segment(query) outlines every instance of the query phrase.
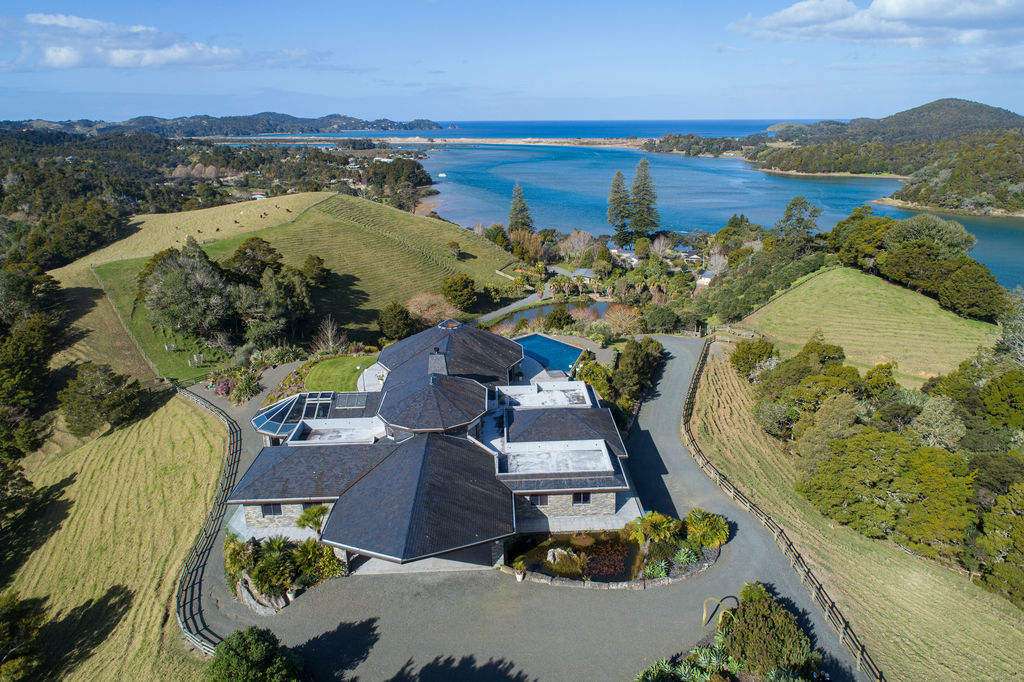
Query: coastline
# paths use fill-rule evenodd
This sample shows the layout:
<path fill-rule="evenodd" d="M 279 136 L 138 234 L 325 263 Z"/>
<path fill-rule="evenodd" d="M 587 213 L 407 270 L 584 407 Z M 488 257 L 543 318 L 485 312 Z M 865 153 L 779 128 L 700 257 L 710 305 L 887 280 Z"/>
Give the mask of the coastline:
<path fill-rule="evenodd" d="M 910 179 L 910 176 L 887 173 L 870 174 L 866 173 L 834 172 L 808 172 L 788 170 L 784 170 L 772 168 L 756 168 L 762 172 L 777 175 L 800 177 L 831 177 L 864 178 L 891 179 L 906 181 Z"/>
<path fill-rule="evenodd" d="M 427 216 L 432 212 L 436 211 L 440 204 L 439 196 L 436 194 L 419 199 L 413 212 L 416 215 Z"/>
<path fill-rule="evenodd" d="M 992 209 L 986 212 L 960 210 L 906 201 L 889 197 L 872 200 L 874 204 L 884 205 L 905 210 L 939 213 L 976 217 L 1007 218 L 1024 218 L 1024 211 L 1014 212 L 1001 209 Z"/>
<path fill-rule="evenodd" d="M 493 138 L 487 137 L 465 138 L 451 138 L 415 136 L 413 137 L 393 137 L 375 138 L 391 144 L 458 145 L 458 144 L 487 145 L 553 146 L 574 147 L 593 147 L 631 149 L 639 149 L 649 138 Z"/>

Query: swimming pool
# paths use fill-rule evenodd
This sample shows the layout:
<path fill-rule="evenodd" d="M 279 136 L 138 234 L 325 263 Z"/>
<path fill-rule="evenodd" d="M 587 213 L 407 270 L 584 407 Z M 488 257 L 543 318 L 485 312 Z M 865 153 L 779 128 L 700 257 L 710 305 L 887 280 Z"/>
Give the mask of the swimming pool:
<path fill-rule="evenodd" d="M 569 374 L 578 358 L 582 353 L 582 349 L 540 334 L 531 334 L 515 340 L 523 346 L 525 354 L 539 362 L 545 369 L 560 370 Z"/>

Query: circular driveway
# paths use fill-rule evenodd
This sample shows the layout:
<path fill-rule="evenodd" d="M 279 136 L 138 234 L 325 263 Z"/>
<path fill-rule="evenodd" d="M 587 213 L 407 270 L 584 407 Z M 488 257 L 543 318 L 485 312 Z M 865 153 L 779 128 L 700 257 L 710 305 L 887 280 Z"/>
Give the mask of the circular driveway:
<path fill-rule="evenodd" d="M 276 616 L 259 617 L 231 597 L 224 582 L 220 541 L 211 555 L 203 587 L 203 615 L 209 627 L 222 636 L 251 624 L 271 628 L 287 645 L 295 647 L 319 679 L 405 680 L 628 680 L 654 660 L 687 650 L 712 631 L 701 624 L 703 599 L 737 594 L 744 581 L 757 580 L 770 584 L 798 613 L 825 654 L 832 679 L 852 679 L 850 658 L 761 523 L 735 505 L 700 471 L 678 438 L 683 404 L 702 341 L 659 336 L 670 356 L 658 386 L 658 394 L 643 405 L 637 425 L 627 439 L 629 470 L 645 507 L 683 517 L 694 505 L 726 515 L 735 531 L 716 565 L 687 581 L 670 586 L 638 591 L 585 590 L 516 581 L 497 571 L 360 575 L 334 580 L 307 592 Z M 255 455 L 259 440 L 246 435 L 242 472 Z M 244 432 L 253 433 L 247 421 L 256 407 L 233 411 Z"/>

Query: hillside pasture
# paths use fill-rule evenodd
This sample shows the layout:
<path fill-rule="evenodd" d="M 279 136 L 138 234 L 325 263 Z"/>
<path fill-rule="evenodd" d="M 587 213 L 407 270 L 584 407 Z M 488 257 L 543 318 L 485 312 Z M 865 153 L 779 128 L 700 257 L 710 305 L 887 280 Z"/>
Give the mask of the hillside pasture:
<path fill-rule="evenodd" d="M 181 398 L 171 398 L 147 418 L 64 452 L 41 451 L 28 458 L 25 465 L 35 485 L 48 490 L 53 499 L 34 530 L 40 545 L 26 557 L 12 584 L 24 597 L 44 598 L 50 622 L 44 626 L 42 641 L 45 668 L 53 679 L 90 680 L 200 680 L 203 662 L 187 651 L 174 614 L 174 593 L 179 570 L 207 514 L 225 449 L 226 435 L 221 424 Z"/>
<path fill-rule="evenodd" d="M 908 553 L 893 544 L 867 538 L 824 517 L 794 489 L 798 474 L 795 459 L 759 428 L 751 414 L 753 403 L 748 384 L 738 376 L 723 353 L 713 353 L 698 389 L 692 425 L 694 435 L 707 456 L 744 492 L 782 525 L 863 640 L 889 680 L 1013 680 L 1021 671 L 1021 653 L 1024 649 L 1024 611 L 976 585 L 964 575 Z"/>
<path fill-rule="evenodd" d="M 810 276 L 740 322 L 737 327 L 763 334 L 778 344 L 784 355 L 792 355 L 817 331 L 821 331 L 827 341 L 841 345 L 845 350 L 848 362 L 863 371 L 879 363 L 895 361 L 898 365 L 897 378 L 902 384 L 913 387 L 920 386 L 928 377 L 951 370 L 981 347 L 992 347 L 999 332 L 995 325 L 963 318 L 941 308 L 935 300 L 851 268 L 835 268 Z"/>
<path fill-rule="evenodd" d="M 70 362 L 89 360 L 110 364 L 118 371 L 142 379 L 152 378 L 153 372 L 124 329 L 113 307 L 90 268 L 105 263 L 131 258 L 147 257 L 163 249 L 182 245 L 189 235 L 201 242 L 244 234 L 293 219 L 308 207 L 332 195 L 325 192 L 309 192 L 177 213 L 138 215 L 131 221 L 132 231 L 130 235 L 63 267 L 49 272 L 64 288 L 68 306 L 68 323 L 72 328 L 72 343 L 54 358 L 54 366 L 63 366 Z"/>
<path fill-rule="evenodd" d="M 471 276 L 479 286 L 508 284 L 508 279 L 496 273 L 514 263 L 510 255 L 490 242 L 449 222 L 418 216 L 356 197 L 336 196 L 306 210 L 289 223 L 203 245 L 212 258 L 226 260 L 243 240 L 254 235 L 266 240 L 282 253 L 286 264 L 298 266 L 310 255 L 321 256 L 330 272 L 327 286 L 317 294 L 315 302 L 318 314 L 331 314 L 354 338 L 376 340 L 376 312 L 390 301 L 404 302 L 422 292 L 439 292 L 444 278 L 461 271 Z M 146 354 L 162 375 L 189 381 L 203 375 L 209 369 L 188 367 L 188 360 L 193 350 L 187 341 L 152 326 L 144 306 L 135 305 L 136 275 L 146 262 L 143 258 L 104 263 L 95 269 L 107 293 Z M 458 258 L 452 255 L 446 245 L 457 240 L 462 252 Z M 179 350 L 168 350 L 164 347 L 174 344 Z"/>

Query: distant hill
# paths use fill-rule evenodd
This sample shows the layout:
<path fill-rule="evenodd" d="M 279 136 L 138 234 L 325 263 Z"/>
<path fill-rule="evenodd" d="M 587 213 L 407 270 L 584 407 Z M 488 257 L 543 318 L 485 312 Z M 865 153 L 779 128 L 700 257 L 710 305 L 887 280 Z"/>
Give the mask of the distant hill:
<path fill-rule="evenodd" d="M 30 120 L 0 122 L 0 128 L 13 129 L 38 129 L 83 134 L 96 134 L 102 132 L 142 131 L 169 137 L 236 136 L 267 134 L 327 133 L 351 130 L 384 131 L 417 130 L 437 130 L 443 127 L 435 121 L 423 119 L 402 122 L 385 119 L 366 120 L 338 114 L 332 114 L 316 118 L 303 118 L 275 112 L 263 112 L 258 114 L 220 117 L 204 115 L 170 118 L 143 116 L 120 122 L 99 121 L 86 119 L 62 121 Z"/>
<path fill-rule="evenodd" d="M 839 140 L 888 142 L 933 141 L 953 138 L 972 133 L 1024 129 L 1024 117 L 1008 110 L 962 99 L 944 98 L 879 119 L 858 118 L 846 123 L 835 121 L 824 121 L 813 124 L 779 124 L 772 129 L 780 139 L 811 143 Z"/>

